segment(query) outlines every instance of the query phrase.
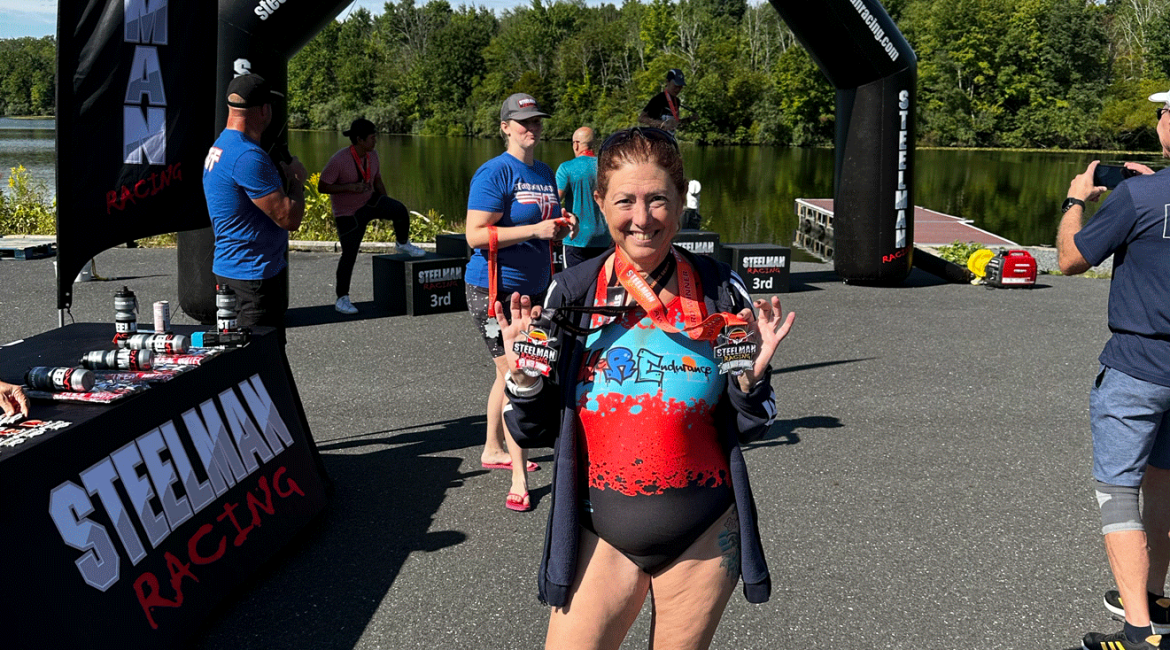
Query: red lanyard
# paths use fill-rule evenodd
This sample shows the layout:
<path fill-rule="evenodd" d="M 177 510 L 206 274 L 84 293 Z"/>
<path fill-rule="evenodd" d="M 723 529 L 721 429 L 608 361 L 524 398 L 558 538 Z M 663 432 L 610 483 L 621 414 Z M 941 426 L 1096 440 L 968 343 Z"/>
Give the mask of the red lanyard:
<path fill-rule="evenodd" d="M 745 321 L 736 315 L 722 312 L 703 318 L 705 308 L 701 298 L 696 275 L 690 264 L 673 247 L 671 253 L 676 257 L 679 280 L 679 298 L 682 302 L 682 310 L 686 327 L 681 330 L 674 325 L 667 316 L 665 307 L 657 294 L 633 267 L 622 250 L 617 248 L 614 261 L 614 272 L 620 284 L 646 312 L 658 328 L 669 333 L 685 332 L 692 340 L 715 340 L 722 329 L 730 325 L 746 325 Z M 605 304 L 607 281 L 604 264 L 599 273 L 597 293 L 595 297 L 595 304 Z"/>
<path fill-rule="evenodd" d="M 356 152 L 356 147 L 351 145 L 350 152 L 356 164 L 363 181 L 367 183 L 371 181 L 372 173 L 369 167 L 369 158 L 367 153 L 364 157 L 360 158 Z"/>
<path fill-rule="evenodd" d="M 497 299 L 497 292 L 496 281 L 498 262 L 498 230 L 496 226 L 488 226 L 489 240 L 488 269 L 488 282 L 489 300 L 487 314 L 489 318 L 495 318 L 495 306 Z"/>
<path fill-rule="evenodd" d="M 678 109 L 674 102 L 670 93 L 664 90 L 664 94 L 670 111 L 675 120 L 678 121 L 679 119 L 679 114 Z"/>

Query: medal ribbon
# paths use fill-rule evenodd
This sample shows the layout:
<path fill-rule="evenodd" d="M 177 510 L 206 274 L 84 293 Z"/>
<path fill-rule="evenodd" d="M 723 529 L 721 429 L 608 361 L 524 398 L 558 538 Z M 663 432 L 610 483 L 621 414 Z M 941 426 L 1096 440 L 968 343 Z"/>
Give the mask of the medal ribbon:
<path fill-rule="evenodd" d="M 487 314 L 489 318 L 495 318 L 495 306 L 497 299 L 497 295 L 496 278 L 498 270 L 498 230 L 496 226 L 488 226 L 489 240 L 488 269 L 488 282 L 489 300 Z"/>
<path fill-rule="evenodd" d="M 356 147 L 351 145 L 350 152 L 354 160 L 360 175 L 364 182 L 369 183 L 373 174 L 369 168 L 369 163 L 368 154 L 360 159 L 356 151 Z"/>
<path fill-rule="evenodd" d="M 686 326 L 681 330 L 674 325 L 667 316 L 665 307 L 657 294 L 638 273 L 621 249 L 617 248 L 614 264 L 614 271 L 618 281 L 643 309 L 659 329 L 669 333 L 685 333 L 693 340 L 715 340 L 722 329 L 730 325 L 747 325 L 746 321 L 733 314 L 720 312 L 703 319 L 703 306 L 693 268 L 675 249 L 670 250 L 677 260 L 679 279 L 679 296 Z"/>
<path fill-rule="evenodd" d="M 679 121 L 679 111 L 677 106 L 674 102 L 670 93 L 664 90 L 664 95 L 665 95 L 668 107 L 672 115 L 676 121 Z"/>

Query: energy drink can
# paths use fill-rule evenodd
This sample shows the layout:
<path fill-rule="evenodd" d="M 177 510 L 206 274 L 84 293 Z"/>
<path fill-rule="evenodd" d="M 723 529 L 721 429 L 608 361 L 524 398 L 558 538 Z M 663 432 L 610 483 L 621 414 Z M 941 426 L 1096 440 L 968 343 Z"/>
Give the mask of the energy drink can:
<path fill-rule="evenodd" d="M 124 349 L 108 351 L 92 351 L 85 354 L 81 359 L 81 365 L 85 368 L 92 370 L 149 370 L 152 366 L 152 351 L 145 349 L 138 350 Z"/>
<path fill-rule="evenodd" d="M 27 385 L 32 389 L 56 392 L 88 392 L 93 389 L 95 377 L 92 371 L 86 369 L 62 367 L 41 367 L 34 367 L 27 371 L 25 379 Z"/>
<path fill-rule="evenodd" d="M 153 310 L 154 330 L 156 334 L 171 333 L 171 319 L 170 314 L 169 301 L 156 301 L 153 306 Z"/>

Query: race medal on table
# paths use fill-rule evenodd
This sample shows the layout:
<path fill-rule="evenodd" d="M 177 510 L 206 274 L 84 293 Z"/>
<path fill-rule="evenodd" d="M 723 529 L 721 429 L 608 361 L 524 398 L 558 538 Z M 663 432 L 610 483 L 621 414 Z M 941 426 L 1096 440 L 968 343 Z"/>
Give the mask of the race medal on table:
<path fill-rule="evenodd" d="M 550 337 L 547 329 L 534 325 L 525 332 L 525 338 L 514 342 L 513 349 L 517 356 L 517 368 L 530 377 L 549 376 L 558 356 L 558 350 L 550 345 L 556 341 L 556 337 Z"/>
<path fill-rule="evenodd" d="M 719 335 L 713 350 L 714 355 L 720 374 L 730 374 L 736 377 L 752 367 L 759 348 L 755 340 L 756 336 L 745 327 L 740 325 L 733 325 L 724 328 Z"/>

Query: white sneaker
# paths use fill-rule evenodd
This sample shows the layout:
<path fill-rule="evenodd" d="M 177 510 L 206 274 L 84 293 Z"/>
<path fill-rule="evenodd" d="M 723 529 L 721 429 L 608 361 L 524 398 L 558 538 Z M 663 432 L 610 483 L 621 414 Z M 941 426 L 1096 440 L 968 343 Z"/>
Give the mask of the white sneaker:
<path fill-rule="evenodd" d="M 405 243 L 400 243 L 396 244 L 397 253 L 402 253 L 410 255 L 412 257 L 421 257 L 426 255 L 425 251 L 409 242 Z"/>
<path fill-rule="evenodd" d="M 349 315 L 358 314 L 358 309 L 352 304 L 348 295 L 338 298 L 335 304 L 335 308 L 338 312 Z"/>

